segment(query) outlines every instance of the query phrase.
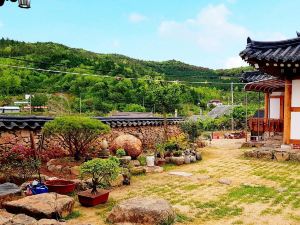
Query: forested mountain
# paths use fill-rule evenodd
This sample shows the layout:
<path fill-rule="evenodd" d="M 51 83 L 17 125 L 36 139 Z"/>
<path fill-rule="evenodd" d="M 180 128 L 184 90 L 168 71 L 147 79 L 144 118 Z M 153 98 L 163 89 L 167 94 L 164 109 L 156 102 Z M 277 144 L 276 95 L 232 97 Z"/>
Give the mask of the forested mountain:
<path fill-rule="evenodd" d="M 7 104 L 16 99 L 20 99 L 26 93 L 43 94 L 48 96 L 50 102 L 57 103 L 56 98 L 63 95 L 64 103 L 70 112 L 79 112 L 79 101 L 81 97 L 81 111 L 86 112 L 107 113 L 112 110 L 133 110 L 162 111 L 158 101 L 155 97 L 154 91 L 159 86 L 165 87 L 165 92 L 177 100 L 180 112 L 185 115 L 197 110 L 199 105 L 205 108 L 208 100 L 218 98 L 226 101 L 229 96 L 229 85 L 219 83 L 229 83 L 237 80 L 240 73 L 245 68 L 233 70 L 213 70 L 206 68 L 189 65 L 175 60 L 160 62 L 137 60 L 122 55 L 112 54 L 100 54 L 80 49 L 75 49 L 59 44 L 49 42 L 45 43 L 28 43 L 12 40 L 0 39 L 0 104 Z M 217 82 L 220 84 L 206 84 L 197 85 L 190 82 Z M 155 80 L 184 81 L 183 83 L 174 82 L 168 83 Z M 236 95 L 238 104 L 243 101 L 243 96 Z M 235 86 L 235 90 L 241 90 L 242 86 Z M 173 89 L 179 91 L 171 94 Z"/>

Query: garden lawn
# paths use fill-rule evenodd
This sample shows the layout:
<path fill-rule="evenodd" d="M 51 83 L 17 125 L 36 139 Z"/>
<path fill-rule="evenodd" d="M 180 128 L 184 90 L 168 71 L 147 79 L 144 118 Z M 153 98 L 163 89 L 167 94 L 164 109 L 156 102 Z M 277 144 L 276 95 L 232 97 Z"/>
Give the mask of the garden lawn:
<path fill-rule="evenodd" d="M 253 159 L 245 159 L 243 156 L 243 150 L 239 148 L 243 142 L 238 140 L 219 140 L 213 141 L 212 145 L 203 150 L 203 161 L 193 164 L 178 167 L 170 166 L 166 167 L 166 172 L 159 174 L 153 174 L 145 176 L 133 177 L 131 186 L 126 186 L 112 190 L 108 204 L 90 208 L 86 208 L 76 205 L 76 209 L 77 216 L 69 221 L 70 224 L 88 223 L 93 224 L 105 224 L 105 219 L 108 213 L 116 203 L 124 199 L 139 196 L 147 196 L 160 197 L 168 200 L 177 211 L 177 224 L 273 224 L 278 224 L 282 225 L 287 224 L 300 224 L 300 164 L 287 162 L 283 163 L 272 161 L 265 161 Z M 180 177 L 168 174 L 169 171 L 182 171 L 192 173 L 192 177 Z M 231 181 L 230 185 L 222 184 L 218 182 L 220 178 L 225 178 Z"/>

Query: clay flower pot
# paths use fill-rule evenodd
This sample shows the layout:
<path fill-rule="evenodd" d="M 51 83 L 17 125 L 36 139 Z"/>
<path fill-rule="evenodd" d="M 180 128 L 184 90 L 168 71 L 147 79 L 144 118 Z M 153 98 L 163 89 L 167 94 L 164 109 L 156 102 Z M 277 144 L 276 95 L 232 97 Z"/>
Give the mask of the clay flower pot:
<path fill-rule="evenodd" d="M 97 205 L 106 203 L 108 200 L 109 194 L 109 190 L 99 189 L 97 193 L 93 194 L 91 193 L 92 189 L 88 189 L 90 190 L 83 191 L 78 193 L 78 199 L 81 205 L 88 207 L 92 207 Z"/>
<path fill-rule="evenodd" d="M 162 158 L 158 158 L 156 161 L 156 165 L 158 166 L 162 166 L 165 165 L 166 161 L 166 160 Z"/>
<path fill-rule="evenodd" d="M 75 190 L 75 182 L 71 181 L 58 179 L 59 180 L 49 180 L 45 182 L 45 184 L 48 188 L 49 192 L 55 192 L 59 194 L 63 194 L 63 195 L 71 193 Z"/>

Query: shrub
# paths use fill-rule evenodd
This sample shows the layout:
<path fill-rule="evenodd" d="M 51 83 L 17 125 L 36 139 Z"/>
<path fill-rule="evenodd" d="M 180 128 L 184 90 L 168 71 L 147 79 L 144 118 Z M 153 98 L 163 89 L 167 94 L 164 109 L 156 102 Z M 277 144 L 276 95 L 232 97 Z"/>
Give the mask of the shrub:
<path fill-rule="evenodd" d="M 60 141 L 62 145 L 66 147 L 71 155 L 74 156 L 74 160 L 80 160 L 80 156 L 86 153 L 86 152 L 94 141 L 98 138 L 99 135 L 107 132 L 111 129 L 109 126 L 96 119 L 92 119 L 87 117 L 81 117 L 68 116 L 56 118 L 52 121 L 46 123 L 42 131 L 47 135 L 56 137 Z"/>
<path fill-rule="evenodd" d="M 141 155 L 136 159 L 140 162 L 141 167 L 142 166 L 145 166 L 147 164 L 146 159 L 146 157 Z"/>
<path fill-rule="evenodd" d="M 182 156 L 182 152 L 183 151 L 179 150 L 174 152 L 174 156 L 177 157 Z"/>
<path fill-rule="evenodd" d="M 98 185 L 104 186 L 110 186 L 110 182 L 115 179 L 116 179 L 120 171 L 119 162 L 119 160 L 115 157 L 111 157 L 108 159 L 102 159 L 98 158 L 85 162 L 80 168 L 80 172 L 81 176 L 88 176 L 92 177 L 92 181 L 93 185 L 92 190 L 92 194 L 93 194 L 97 193 L 97 189 Z"/>
<path fill-rule="evenodd" d="M 183 122 L 180 127 L 181 127 L 182 131 L 188 135 L 189 141 L 194 142 L 200 134 L 201 132 L 199 124 L 196 121 L 190 120 Z"/>
<path fill-rule="evenodd" d="M 126 153 L 124 149 L 118 149 L 116 152 L 116 156 L 120 158 L 127 155 L 126 154 Z"/>
<path fill-rule="evenodd" d="M 0 172 L 4 174 L 8 178 L 14 175 L 15 175 L 19 178 L 20 178 L 24 181 L 28 180 L 33 175 L 38 172 L 39 169 L 41 164 L 39 158 L 36 154 L 34 150 L 30 148 L 28 148 L 22 145 L 16 145 L 10 150 L 6 149 L 0 153 Z"/>

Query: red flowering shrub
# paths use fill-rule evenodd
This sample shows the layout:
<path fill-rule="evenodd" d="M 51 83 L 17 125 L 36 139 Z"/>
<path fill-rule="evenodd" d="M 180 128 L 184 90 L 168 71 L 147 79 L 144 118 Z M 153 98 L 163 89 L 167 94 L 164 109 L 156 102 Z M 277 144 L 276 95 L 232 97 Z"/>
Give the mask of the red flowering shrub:
<path fill-rule="evenodd" d="M 38 156 L 36 155 L 34 150 L 30 148 L 28 148 L 22 145 L 17 145 L 10 149 L 5 149 L 4 151 L 0 152 L 0 172 L 4 174 L 7 177 L 5 178 L 16 177 L 25 181 L 38 171 L 38 170 L 40 166 L 40 161 Z"/>
<path fill-rule="evenodd" d="M 42 162 L 47 162 L 52 159 L 61 158 L 65 157 L 66 156 L 68 155 L 66 153 L 62 148 L 55 146 L 48 149 L 44 150 L 42 150 L 39 154 L 39 158 L 40 158 Z"/>

